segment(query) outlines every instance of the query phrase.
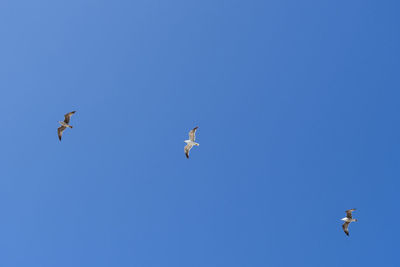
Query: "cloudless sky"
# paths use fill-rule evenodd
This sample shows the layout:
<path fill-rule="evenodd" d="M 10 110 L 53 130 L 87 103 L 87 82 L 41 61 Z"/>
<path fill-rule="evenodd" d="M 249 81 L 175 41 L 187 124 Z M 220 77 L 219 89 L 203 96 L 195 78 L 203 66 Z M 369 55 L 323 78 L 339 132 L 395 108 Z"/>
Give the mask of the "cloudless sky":
<path fill-rule="evenodd" d="M 187 267 L 344 266 L 400 266 L 399 245 L 400 128 L 399 112 L 400 30 L 400 1 L 344 0 L 335 1 L 287 0 L 260 1 L 212 0 L 126 0 L 112 1 L 90 0 L 1 0 L 0 5 L 0 84 L 1 138 L 0 161 L 0 267 L 109 267 Z M 196 137 L 201 146 L 192 148 L 191 158 L 187 161 L 183 149 L 189 132 L 195 126 L 199 126 Z M 70 123 L 75 127 L 65 131 L 61 143 L 57 136 L 58 123 L 68 111 L 77 110 Z M 359 221 L 350 225 L 350 237 L 343 233 L 341 219 L 349 208 L 358 208 L 352 215 Z"/>

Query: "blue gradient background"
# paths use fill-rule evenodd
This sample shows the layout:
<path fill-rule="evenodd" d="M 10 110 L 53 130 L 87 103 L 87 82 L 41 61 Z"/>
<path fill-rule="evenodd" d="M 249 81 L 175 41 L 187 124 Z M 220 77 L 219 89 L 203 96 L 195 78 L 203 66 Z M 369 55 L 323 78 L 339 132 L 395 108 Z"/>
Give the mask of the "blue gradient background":
<path fill-rule="evenodd" d="M 132 266 L 136 267 L 307 266 L 399 266 L 399 139 L 400 1 L 306 1 L 284 0 L 266 1 L 172 0 L 106 1 L 2 0 L 0 4 L 0 108 L 1 112 L 0 189 L 0 265 L 7 267 L 43 267 Z M 190 161 L 185 158 L 183 149 L 188 130 L 197 125 L 199 146 L 192 150 Z M 71 122 L 75 129 L 65 131 L 61 144 L 57 138 L 58 121 L 70 110 L 78 110 Z M 350 238 L 343 233 L 340 220 L 348 208 L 358 208 L 354 215 L 359 221 L 350 226 Z M 391 219 L 384 225 L 379 224 L 379 216 L 386 216 Z"/>

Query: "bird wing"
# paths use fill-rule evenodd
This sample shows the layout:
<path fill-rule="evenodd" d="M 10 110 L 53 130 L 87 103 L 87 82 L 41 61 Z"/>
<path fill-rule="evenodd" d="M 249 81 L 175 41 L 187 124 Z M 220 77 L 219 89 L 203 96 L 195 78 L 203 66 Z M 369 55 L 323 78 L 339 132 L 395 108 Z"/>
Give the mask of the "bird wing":
<path fill-rule="evenodd" d="M 349 227 L 350 222 L 345 222 L 342 226 L 343 229 L 346 235 L 349 236 L 348 225 Z"/>
<path fill-rule="evenodd" d="M 64 122 L 68 124 L 70 120 L 70 117 L 77 111 L 74 111 L 70 112 L 64 115 L 65 117 L 65 118 Z"/>
<path fill-rule="evenodd" d="M 196 127 L 192 129 L 189 133 L 189 141 L 190 139 L 193 143 L 195 140 L 195 133 L 198 128 L 197 125 Z"/>
<path fill-rule="evenodd" d="M 63 131 L 67 128 L 64 126 L 60 126 L 58 129 L 58 135 L 60 142 L 61 140 Z"/>
<path fill-rule="evenodd" d="M 352 212 L 356 210 L 357 209 L 349 209 L 351 210 L 347 210 L 346 213 L 347 218 L 352 219 Z"/>
<path fill-rule="evenodd" d="M 184 151 L 187 158 L 189 158 L 189 152 L 190 150 L 193 146 L 194 145 L 188 144 L 184 147 Z"/>

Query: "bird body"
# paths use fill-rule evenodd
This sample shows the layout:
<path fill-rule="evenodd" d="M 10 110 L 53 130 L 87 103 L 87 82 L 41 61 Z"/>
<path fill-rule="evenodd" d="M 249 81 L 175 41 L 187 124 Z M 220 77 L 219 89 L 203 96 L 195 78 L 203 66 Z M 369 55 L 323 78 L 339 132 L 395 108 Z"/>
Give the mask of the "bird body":
<path fill-rule="evenodd" d="M 194 142 L 190 140 L 185 140 L 184 142 L 188 144 L 188 145 L 195 146 L 199 146 L 199 143 Z"/>
<path fill-rule="evenodd" d="M 73 128 L 74 127 L 68 124 L 63 121 L 59 121 L 59 125 L 60 124 L 65 127 L 69 128 Z"/>
<path fill-rule="evenodd" d="M 358 220 L 356 219 L 351 219 L 346 217 L 341 219 L 342 220 L 349 223 L 351 222 L 355 222 Z"/>

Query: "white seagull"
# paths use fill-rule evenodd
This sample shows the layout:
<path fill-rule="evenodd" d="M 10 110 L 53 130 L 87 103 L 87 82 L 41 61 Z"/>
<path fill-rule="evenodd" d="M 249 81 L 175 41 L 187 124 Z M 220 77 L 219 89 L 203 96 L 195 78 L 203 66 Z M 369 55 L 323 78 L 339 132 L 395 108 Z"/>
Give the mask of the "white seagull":
<path fill-rule="evenodd" d="M 189 133 L 189 140 L 187 140 L 183 141 L 187 144 L 184 148 L 184 152 L 185 152 L 187 158 L 189 158 L 189 152 L 193 146 L 199 146 L 199 144 L 195 142 L 195 133 L 198 128 L 197 125 L 196 127 L 192 129 Z"/>
<path fill-rule="evenodd" d="M 65 117 L 64 121 L 60 121 L 58 122 L 62 125 L 58 128 L 58 135 L 60 142 L 62 137 L 63 131 L 67 128 L 73 128 L 73 126 L 69 125 L 70 117 L 77 111 L 73 111 L 64 115 Z"/>
<path fill-rule="evenodd" d="M 356 210 L 357 209 L 351 209 L 346 211 L 346 217 L 341 219 L 342 220 L 345 222 L 342 226 L 343 229 L 346 235 L 349 236 L 349 234 L 348 227 L 351 222 L 356 222 L 357 220 L 358 219 L 353 219 L 352 216 L 352 212 Z"/>

